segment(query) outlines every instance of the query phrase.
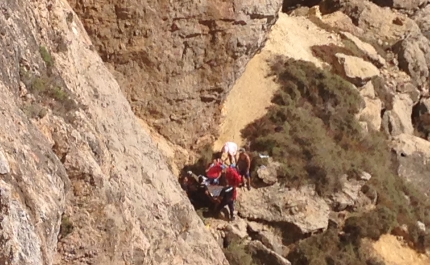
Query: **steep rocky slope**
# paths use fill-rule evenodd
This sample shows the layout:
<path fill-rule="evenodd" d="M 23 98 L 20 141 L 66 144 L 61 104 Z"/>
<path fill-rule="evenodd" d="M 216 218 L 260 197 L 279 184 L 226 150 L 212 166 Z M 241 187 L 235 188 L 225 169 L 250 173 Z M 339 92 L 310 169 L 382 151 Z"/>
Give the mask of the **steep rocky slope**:
<path fill-rule="evenodd" d="M 290 259 L 293 264 L 325 264 L 321 257 L 326 251 L 330 253 L 327 263 L 360 264 L 366 256 L 357 249 L 344 256 L 351 255 L 350 263 L 336 256 L 336 248 L 349 240 L 353 233 L 342 231 L 345 221 L 354 216 L 361 216 L 361 221 L 370 217 L 365 214 L 384 205 L 393 210 L 394 200 L 402 201 L 399 207 L 406 207 L 406 212 L 422 211 L 409 221 L 402 218 L 403 213 L 396 213 L 398 219 L 397 228 L 392 232 L 399 236 L 384 236 L 378 241 L 372 243 L 378 257 L 368 257 L 367 263 L 381 258 L 388 264 L 405 264 L 414 260 L 426 264 L 428 257 L 419 255 L 416 250 L 430 252 L 428 227 L 430 223 L 428 208 L 429 136 L 429 52 L 428 23 L 430 19 L 429 6 L 424 0 L 418 8 L 417 1 L 398 2 L 388 8 L 386 3 L 381 7 L 371 1 L 284 1 L 284 9 L 292 11 L 289 15 L 281 13 L 262 51 L 249 62 L 245 71 L 228 95 L 224 107 L 219 139 L 214 144 L 216 150 L 227 140 L 233 140 L 244 145 L 249 140 L 251 151 L 265 152 L 286 160 L 283 168 L 265 163 L 259 158 L 254 161 L 266 165 L 255 171 L 255 189 L 249 192 L 244 190 L 239 193 L 237 212 L 244 219 L 224 228 L 215 223 L 226 235 L 243 240 L 247 243 L 260 240 L 264 246 Z M 294 172 L 297 176 L 290 175 L 295 159 L 296 149 L 310 144 L 306 138 L 308 129 L 316 132 L 308 138 L 317 139 L 326 132 L 318 129 L 317 122 L 308 127 L 295 121 L 297 114 L 286 106 L 305 109 L 319 103 L 316 99 L 308 105 L 299 105 L 307 96 L 294 97 L 300 88 L 316 94 L 312 87 L 295 76 L 305 75 L 293 69 L 301 66 L 296 60 L 289 72 L 283 74 L 285 80 L 294 80 L 297 90 L 291 89 L 289 95 L 278 95 L 272 103 L 287 102 L 278 112 L 269 112 L 265 119 L 258 119 L 266 114 L 264 109 L 272 105 L 269 100 L 279 86 L 271 73 L 270 66 L 276 55 L 311 62 L 320 68 L 327 69 L 353 84 L 353 91 L 359 93 L 363 101 L 356 116 L 364 132 L 376 137 L 383 131 L 391 147 L 381 151 L 392 155 L 391 160 L 396 162 L 381 165 L 385 173 L 381 174 L 370 171 L 358 179 L 348 176 L 342 179 L 342 189 L 328 195 L 324 201 L 301 182 L 303 189 L 296 188 L 293 180 L 289 181 L 284 178 L 299 176 L 302 172 Z M 330 159 L 340 164 L 345 162 L 339 154 L 328 152 L 330 144 L 315 146 L 320 147 L 324 155 L 316 164 L 330 165 Z M 252 147 L 252 138 L 242 139 L 242 131 L 249 123 L 256 133 L 261 135 L 260 141 Z M 283 131 L 295 138 L 295 130 L 300 131 L 305 140 L 297 145 L 287 146 L 288 137 L 282 138 Z M 306 255 L 295 257 L 288 252 L 301 245 Z M 378 228 L 364 222 L 358 224 L 360 232 Z M 316 169 L 307 180 L 311 182 L 321 176 Z M 329 231 L 313 237 L 305 232 L 326 230 Z M 397 248 L 400 243 L 414 245 L 415 250 L 407 247 Z M 399 251 L 390 257 L 390 249 L 394 244 Z M 388 203 L 383 204 L 385 193 L 391 193 Z M 306 78 L 318 80 L 318 74 L 308 74 Z M 370 190 L 377 182 L 383 183 L 378 189 Z M 386 179 L 392 165 L 395 173 Z M 310 122 L 305 115 L 299 117 L 305 123 Z M 342 242 L 335 243 L 338 231 Z M 320 6 L 308 8 L 317 2 L 321 2 Z M 335 2 L 340 5 L 332 5 L 328 11 L 328 5 Z M 319 8 L 325 9 L 326 14 L 321 14 Z M 285 125 L 274 122 L 286 120 Z M 370 163 L 378 166 L 376 159 Z M 330 231 L 337 231 L 333 238 Z M 328 106 L 326 112 L 334 111 Z M 372 235 L 373 241 L 380 237 Z M 345 160 L 355 160 L 353 156 Z M 377 224 L 374 218 L 370 223 Z"/>
<path fill-rule="evenodd" d="M 95 47 L 102 57 L 111 67 L 130 103 L 134 112 L 146 120 L 170 141 L 186 147 L 204 144 L 203 139 L 211 139 L 206 136 L 215 135 L 220 113 L 219 106 L 235 80 L 239 77 L 248 61 L 264 43 L 266 32 L 275 21 L 282 0 L 246 1 L 241 0 L 229 1 L 130 1 L 109 1 L 105 0 L 87 1 L 68 0 L 78 14 L 94 42 Z"/>
<path fill-rule="evenodd" d="M 206 233 L 201 221 L 194 212 L 148 135 L 139 124 L 115 80 L 95 51 L 83 27 L 66 1 L 30 1 L 12 0 L 1 3 L 0 30 L 1 63 L 0 80 L 1 123 L 0 138 L 0 264 L 227 264 L 223 254 L 211 236 Z"/>

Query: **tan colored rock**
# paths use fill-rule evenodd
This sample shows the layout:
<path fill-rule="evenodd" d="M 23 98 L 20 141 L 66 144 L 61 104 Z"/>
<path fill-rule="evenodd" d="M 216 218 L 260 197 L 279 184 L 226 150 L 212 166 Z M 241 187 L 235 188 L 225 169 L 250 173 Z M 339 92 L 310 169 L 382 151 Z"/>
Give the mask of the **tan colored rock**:
<path fill-rule="evenodd" d="M 424 92 L 428 92 L 429 75 L 430 61 L 430 40 L 426 38 L 420 33 L 418 34 L 410 34 L 403 40 L 397 44 L 394 48 L 398 55 L 399 64 L 399 68 L 403 70 L 411 76 L 414 81 L 419 87 Z"/>
<path fill-rule="evenodd" d="M 366 98 L 374 99 L 375 97 L 375 92 L 374 87 L 372 83 L 373 82 L 367 82 L 365 85 L 360 88 L 359 87 L 360 94 L 363 98 L 368 97 Z"/>
<path fill-rule="evenodd" d="M 361 58 L 347 55 L 339 53 L 336 54 L 337 61 L 337 65 L 334 66 L 337 72 L 345 77 L 349 81 L 356 85 L 362 85 L 369 81 L 372 78 L 379 75 L 380 73 L 377 67 Z"/>
<path fill-rule="evenodd" d="M 269 163 L 265 166 L 260 166 L 257 170 L 257 176 L 264 184 L 268 185 L 272 185 L 276 183 L 277 181 L 277 171 L 280 165 L 281 164 L 272 160 L 274 159 L 269 158 Z"/>
<path fill-rule="evenodd" d="M 429 4 L 425 7 L 420 9 L 416 12 L 415 13 L 412 18 L 413 18 L 420 28 L 423 35 L 430 39 L 430 4 Z"/>
<path fill-rule="evenodd" d="M 258 260 L 264 264 L 279 265 L 291 265 L 291 263 L 286 259 L 280 255 L 266 247 L 263 243 L 257 240 L 253 241 L 251 241 L 248 245 L 248 250 L 252 253 L 253 259 Z"/>
<path fill-rule="evenodd" d="M 268 222 L 274 222 L 286 224 L 290 224 L 298 228 L 301 233 L 307 233 L 326 228 L 328 223 L 329 208 L 326 202 L 322 198 L 317 195 L 312 187 L 305 186 L 298 190 L 294 189 L 289 190 L 282 187 L 278 183 L 271 186 L 240 193 L 239 190 L 239 197 L 237 202 L 239 215 L 245 218 L 253 220 L 262 220 Z"/>
<path fill-rule="evenodd" d="M 364 96 L 365 108 L 361 110 L 358 116 L 359 121 L 362 121 L 367 123 L 368 124 L 368 128 L 370 128 L 375 131 L 379 131 L 379 130 L 381 126 L 382 120 L 381 116 L 382 104 L 381 100 L 378 98 L 372 99 Z"/>
<path fill-rule="evenodd" d="M 20 1 L 12 0 L 4 3 L 0 23 L 6 32 L 0 36 L 0 63 L 3 69 L 0 74 L 0 121 L 1 125 L 0 140 L 2 151 L 7 159 L 10 171 L 7 177 L 0 179 L 1 206 L 0 211 L 0 263 L 15 265 L 131 264 L 228 264 L 216 241 L 207 230 L 182 191 L 155 145 L 137 120 L 119 86 L 97 53 L 93 51 L 90 40 L 81 24 L 65 1 Z M 61 90 L 80 104 L 69 111 L 50 111 L 42 118 L 20 110 L 27 103 L 34 107 L 38 100 L 34 94 L 32 100 L 25 101 L 19 97 L 19 79 L 24 77 L 21 71 L 45 77 L 47 65 L 52 66 L 51 75 L 61 81 Z M 61 97 L 53 98 L 47 95 L 43 106 L 47 108 L 61 102 Z M 125 10 L 117 9 L 118 15 L 126 15 Z M 39 50 L 46 50 L 42 60 Z"/>
<path fill-rule="evenodd" d="M 244 70 L 246 64 L 266 41 L 266 33 L 276 19 L 283 0 L 215 1 L 122 1 L 100 0 L 92 1 L 68 0 L 85 26 L 103 60 L 109 64 L 121 87 L 136 114 L 158 130 L 164 136 L 175 143 L 188 148 L 195 145 L 199 138 L 211 134 L 215 134 L 220 112 L 218 108 L 236 80 Z"/>
<path fill-rule="evenodd" d="M 402 134 L 395 136 L 392 142 L 393 148 L 399 155 L 408 156 L 409 156 L 415 153 L 418 153 L 424 156 L 425 158 L 430 159 L 430 142 L 419 137 L 411 135 L 405 134 Z"/>
<path fill-rule="evenodd" d="M 351 33 L 355 35 L 360 36 L 362 35 L 364 31 L 360 28 L 355 25 L 350 17 L 344 13 L 340 11 L 338 11 L 331 13 L 322 16 L 322 22 L 323 22 L 333 28 L 338 29 L 342 31 Z"/>
<path fill-rule="evenodd" d="M 388 8 L 383 8 L 369 1 L 352 0 L 350 1 L 345 1 L 342 11 L 350 17 L 354 21 L 357 26 L 363 30 L 363 36 L 367 39 L 380 40 L 383 42 L 387 42 L 391 44 L 401 38 L 412 32 L 419 33 L 419 28 L 414 21 L 403 14 Z M 401 23 L 395 23 L 393 22 L 400 19 Z"/>
<path fill-rule="evenodd" d="M 359 50 L 363 52 L 371 62 L 380 67 L 384 66 L 386 63 L 385 59 L 379 55 L 375 48 L 371 45 L 368 43 L 362 41 L 358 38 L 352 34 L 348 32 L 341 32 L 341 35 L 355 44 Z"/>
<path fill-rule="evenodd" d="M 392 144 L 392 149 L 396 152 L 398 164 L 397 173 L 408 181 L 426 196 L 430 196 L 430 181 L 428 172 L 430 172 L 430 142 L 416 136 L 404 134 L 399 135 L 394 137 Z"/>
<path fill-rule="evenodd" d="M 413 101 L 413 105 L 415 105 L 420 99 L 421 94 L 417 87 L 410 82 L 405 82 L 407 83 L 401 83 L 397 85 L 396 90 L 396 91 L 404 94 L 408 94 L 412 100 Z"/>
<path fill-rule="evenodd" d="M 274 228 L 269 227 L 265 225 L 256 222 L 250 221 L 248 223 L 248 229 L 254 240 L 258 240 L 263 243 L 266 247 L 272 250 L 281 255 L 283 254 L 283 248 L 284 248 L 282 240 L 282 233 L 274 233 Z"/>
<path fill-rule="evenodd" d="M 343 185 L 342 190 L 333 194 L 329 197 L 328 202 L 335 211 L 342 211 L 350 207 L 359 208 L 367 205 L 366 204 L 371 204 L 370 200 L 361 191 L 362 187 L 366 184 L 367 180 L 358 179 L 352 178 L 348 180 L 346 175 L 342 177 Z M 367 202 L 364 206 L 363 203 L 364 200 L 367 200 Z M 367 174 L 366 177 L 370 177 Z"/>
<path fill-rule="evenodd" d="M 396 94 L 393 99 L 393 106 L 392 110 L 385 111 L 383 118 L 383 125 L 386 132 L 394 136 L 398 135 L 403 133 L 412 135 L 414 131 L 411 118 L 413 105 L 413 101 L 408 94 Z"/>

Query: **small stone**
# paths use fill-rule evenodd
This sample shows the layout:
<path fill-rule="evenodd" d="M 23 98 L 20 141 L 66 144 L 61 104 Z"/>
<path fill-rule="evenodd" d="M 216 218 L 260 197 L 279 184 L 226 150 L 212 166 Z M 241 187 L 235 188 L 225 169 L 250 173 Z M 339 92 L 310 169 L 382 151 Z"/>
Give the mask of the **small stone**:
<path fill-rule="evenodd" d="M 370 180 L 372 176 L 367 172 L 363 171 L 362 173 L 361 171 L 360 178 L 362 180 L 366 180 L 366 181 Z"/>
<path fill-rule="evenodd" d="M 419 221 L 418 220 L 416 224 L 418 228 L 421 232 L 425 232 L 426 231 L 426 227 L 425 224 Z"/>

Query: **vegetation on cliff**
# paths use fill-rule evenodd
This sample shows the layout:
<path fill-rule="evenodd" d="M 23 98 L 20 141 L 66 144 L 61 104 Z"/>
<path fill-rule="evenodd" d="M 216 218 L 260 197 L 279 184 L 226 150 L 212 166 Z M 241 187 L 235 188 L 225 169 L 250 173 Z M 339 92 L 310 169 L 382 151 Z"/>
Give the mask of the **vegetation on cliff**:
<path fill-rule="evenodd" d="M 374 194 L 375 190 L 378 195 L 376 208 L 367 212 L 357 212 L 347 219 L 342 232 L 335 228 L 315 237 L 309 238 L 298 243 L 288 258 L 295 264 L 315 264 L 325 259 L 325 264 L 374 264 L 371 257 L 365 256 L 360 246 L 361 238 L 378 239 L 381 234 L 389 232 L 398 224 L 408 224 L 410 231 L 416 231 L 417 220 L 430 226 L 430 211 L 427 200 L 395 174 L 393 161 L 385 136 L 378 132 L 363 133 L 355 116 L 362 106 L 361 97 L 353 86 L 338 76 L 326 70 L 322 70 L 307 62 L 281 58 L 277 58 L 272 65 L 272 70 L 281 86 L 273 101 L 273 105 L 265 116 L 246 127 L 243 131 L 243 136 L 251 142 L 251 151 L 266 152 L 282 164 L 277 175 L 284 184 L 291 186 L 298 186 L 308 183 L 315 184 L 317 192 L 322 196 L 327 196 L 341 189 L 342 183 L 340 176 L 344 174 L 352 176 L 363 171 L 369 172 L 373 177 L 363 189 L 366 194 Z M 409 238 L 418 249 L 430 244 L 430 237 L 417 235 Z"/>

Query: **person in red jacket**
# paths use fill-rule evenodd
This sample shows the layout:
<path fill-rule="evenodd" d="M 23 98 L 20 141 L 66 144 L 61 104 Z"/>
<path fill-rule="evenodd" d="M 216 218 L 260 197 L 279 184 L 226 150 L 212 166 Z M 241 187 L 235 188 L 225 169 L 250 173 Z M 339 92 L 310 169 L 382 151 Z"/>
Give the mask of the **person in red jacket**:
<path fill-rule="evenodd" d="M 222 171 L 222 164 L 220 160 L 218 159 L 214 159 L 212 163 L 208 165 L 207 169 L 206 170 L 206 177 L 211 180 L 211 184 L 218 184 L 219 182 L 219 178 L 221 177 Z"/>
<path fill-rule="evenodd" d="M 240 184 L 242 180 L 236 169 L 231 167 L 227 167 L 223 165 L 222 167 L 226 177 L 227 185 L 221 192 L 218 198 L 218 204 L 215 210 L 216 214 L 219 215 L 219 213 L 225 206 L 229 206 L 230 216 L 230 220 L 232 221 L 235 219 L 234 214 L 234 202 L 237 197 L 237 188 Z"/>

